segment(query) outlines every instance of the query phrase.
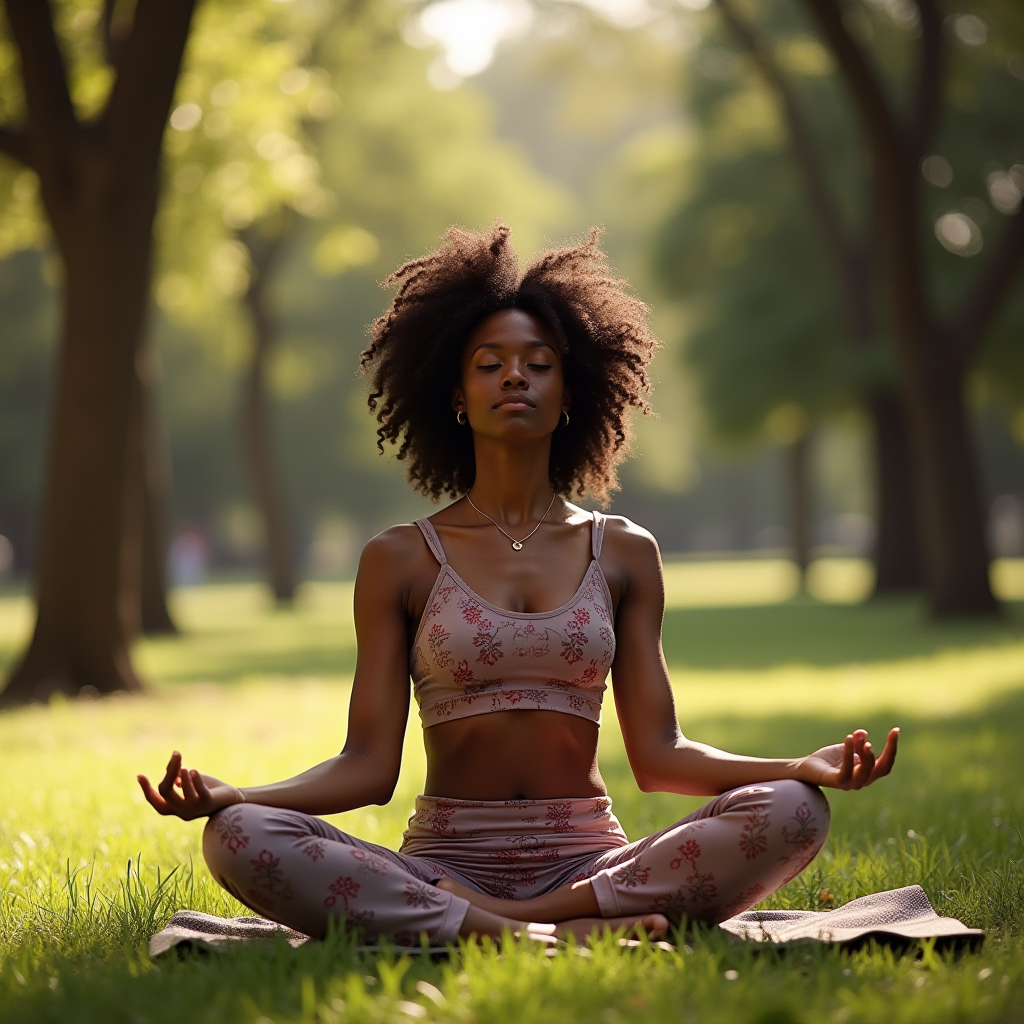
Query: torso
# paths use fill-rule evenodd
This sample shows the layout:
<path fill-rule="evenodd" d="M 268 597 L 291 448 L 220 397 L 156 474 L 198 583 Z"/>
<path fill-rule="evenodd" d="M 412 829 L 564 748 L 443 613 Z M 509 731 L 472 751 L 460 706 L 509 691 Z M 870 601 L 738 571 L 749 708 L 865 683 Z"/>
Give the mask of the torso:
<path fill-rule="evenodd" d="M 606 795 L 606 789 L 597 767 L 598 724 L 580 717 L 548 710 L 518 710 L 481 714 L 437 724 L 424 731 L 428 767 L 425 792 L 430 795 L 482 800 L 535 799 Z M 452 508 L 430 517 L 452 568 L 467 585 L 488 603 L 511 612 L 538 613 L 561 607 L 572 599 L 591 564 L 591 516 L 574 508 L 567 522 L 547 523 L 517 552 L 493 525 L 471 525 Z M 421 555 L 410 564 L 406 593 L 409 639 L 416 634 L 438 575 L 438 563 L 420 537 Z M 602 551 L 600 562 L 614 603 L 617 607 L 624 580 L 615 559 L 614 541 Z"/>

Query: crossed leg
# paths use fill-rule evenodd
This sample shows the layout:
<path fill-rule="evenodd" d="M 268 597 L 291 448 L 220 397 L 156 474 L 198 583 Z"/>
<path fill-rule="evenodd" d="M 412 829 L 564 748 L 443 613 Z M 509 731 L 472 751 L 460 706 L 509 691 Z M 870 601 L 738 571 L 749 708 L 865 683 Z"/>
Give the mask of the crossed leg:
<path fill-rule="evenodd" d="M 827 835 L 830 815 L 827 801 L 818 788 L 792 779 L 733 789 L 711 801 L 685 819 L 649 837 L 597 857 L 579 879 L 546 895 L 523 901 L 506 901 L 481 894 L 450 879 L 440 879 L 438 886 L 471 902 L 474 906 L 496 914 L 513 912 L 538 923 L 595 919 L 606 924 L 630 917 L 637 921 L 645 914 L 663 915 L 674 926 L 684 920 L 717 923 L 751 907 L 800 873 L 820 851 Z"/>
<path fill-rule="evenodd" d="M 204 856 L 215 879 L 242 903 L 273 920 L 312 936 L 324 936 L 333 917 L 358 927 L 370 941 L 384 934 L 399 944 L 416 945 L 422 933 L 438 945 L 471 935 L 499 937 L 507 930 L 546 944 L 571 935 L 582 938 L 596 927 L 640 927 L 659 937 L 669 925 L 659 914 L 620 915 L 613 921 L 583 922 L 535 922 L 524 916 L 515 902 L 507 902 L 497 911 L 473 905 L 462 895 L 431 883 L 447 870 L 420 858 L 404 855 L 348 835 L 323 820 L 307 814 L 252 804 L 238 804 L 212 815 L 203 834 Z M 476 892 L 466 883 L 465 891 Z"/>

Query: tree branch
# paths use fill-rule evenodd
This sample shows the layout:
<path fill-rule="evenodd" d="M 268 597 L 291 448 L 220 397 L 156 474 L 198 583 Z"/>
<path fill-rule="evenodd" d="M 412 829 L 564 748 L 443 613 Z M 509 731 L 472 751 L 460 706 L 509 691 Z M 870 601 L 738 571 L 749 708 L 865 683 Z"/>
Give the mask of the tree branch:
<path fill-rule="evenodd" d="M 35 167 L 32 158 L 31 143 L 29 133 L 24 130 L 10 128 L 0 125 L 0 152 L 28 167 Z"/>
<path fill-rule="evenodd" d="M 123 51 L 124 33 L 117 24 L 120 19 L 116 18 L 117 10 L 119 5 L 118 0 L 104 0 L 101 19 L 103 45 L 107 61 L 113 68 L 117 69 Z"/>
<path fill-rule="evenodd" d="M 1004 299 L 1014 283 L 1024 261 L 1024 204 L 1018 212 L 1011 217 L 999 241 L 978 273 L 974 286 L 956 315 L 945 330 L 953 355 L 961 361 L 961 366 L 967 367 L 983 341 Z"/>
<path fill-rule="evenodd" d="M 142 168 L 146 172 L 158 163 L 167 118 L 176 85 L 196 0 L 138 0 L 131 29 L 121 49 L 119 70 L 103 118 L 126 165 Z"/>
<path fill-rule="evenodd" d="M 41 171 L 43 164 L 55 167 L 64 159 L 66 134 L 77 126 L 77 122 L 69 91 L 66 70 L 53 27 L 52 14 L 49 0 L 3 0 L 12 35 L 20 56 L 20 68 L 29 122 L 32 127 L 33 162 Z"/>
<path fill-rule="evenodd" d="M 888 161 L 890 154 L 904 149 L 901 134 L 877 75 L 870 65 L 866 56 L 850 35 L 843 21 L 839 0 L 802 0 L 817 23 L 847 82 L 852 100 L 877 157 L 883 161 Z"/>
<path fill-rule="evenodd" d="M 766 42 L 752 23 L 742 18 L 731 0 L 714 0 L 728 28 L 753 60 L 781 106 L 792 142 L 792 150 L 806 186 L 811 206 L 840 280 L 852 325 L 858 324 L 860 296 L 853 279 L 859 276 L 859 253 L 844 232 L 839 214 L 830 194 L 818 149 L 789 82 Z"/>
<path fill-rule="evenodd" d="M 921 23 L 920 65 L 918 70 L 917 89 L 909 132 L 909 157 L 916 165 L 924 157 L 937 125 L 941 101 L 941 89 L 944 66 L 944 53 L 941 22 L 934 0 L 915 0 Z"/>

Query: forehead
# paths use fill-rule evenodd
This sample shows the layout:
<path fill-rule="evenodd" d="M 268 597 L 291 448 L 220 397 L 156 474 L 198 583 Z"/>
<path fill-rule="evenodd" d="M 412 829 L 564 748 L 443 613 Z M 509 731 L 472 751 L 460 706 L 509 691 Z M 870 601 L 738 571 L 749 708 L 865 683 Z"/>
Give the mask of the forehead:
<path fill-rule="evenodd" d="M 505 309 L 492 314 L 479 324 L 467 341 L 466 355 L 470 355 L 481 347 L 491 348 L 518 345 L 548 347 L 557 352 L 558 348 L 555 340 L 551 332 L 544 323 L 530 313 L 516 309 Z"/>

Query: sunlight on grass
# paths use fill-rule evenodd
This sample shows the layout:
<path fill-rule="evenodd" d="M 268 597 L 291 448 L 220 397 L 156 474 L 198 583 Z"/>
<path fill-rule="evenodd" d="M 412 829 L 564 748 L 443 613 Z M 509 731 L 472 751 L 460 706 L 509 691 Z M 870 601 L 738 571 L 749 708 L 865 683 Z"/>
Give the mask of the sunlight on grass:
<path fill-rule="evenodd" d="M 866 580 L 862 563 L 831 558 L 815 564 L 810 597 L 786 601 L 786 562 L 672 563 L 667 568 L 670 602 L 665 635 L 681 723 L 688 734 L 728 748 L 771 757 L 804 753 L 863 724 L 878 738 L 891 723 L 904 726 L 900 760 L 892 778 L 862 794 L 832 794 L 833 828 L 824 853 L 806 873 L 772 897 L 767 906 L 828 907 L 867 892 L 916 882 L 925 886 L 939 910 L 991 929 L 985 960 L 943 961 L 926 971 L 879 951 L 843 958 L 813 950 L 812 961 L 759 957 L 709 936 L 690 939 L 692 952 L 678 955 L 624 954 L 610 943 L 596 947 L 590 959 L 545 960 L 532 951 L 469 950 L 448 967 L 424 963 L 392 975 L 387 958 L 361 963 L 349 949 L 243 951 L 207 964 L 148 965 L 139 944 L 179 906 L 228 915 L 245 912 L 212 881 L 201 858 L 201 823 L 159 817 L 145 804 L 134 774 L 159 775 L 173 747 L 192 765 L 241 785 L 288 777 L 337 752 L 344 742 L 354 649 L 350 584 L 306 584 L 293 610 L 275 610 L 256 584 L 213 585 L 174 594 L 174 612 L 184 636 L 142 641 L 135 654 L 152 687 L 146 695 L 33 707 L 0 715 L 0 770 L 8 784 L 0 811 L 0 1017 L 21 1021 L 79 1019 L 79 1002 L 91 1007 L 91 1019 L 118 1019 L 127 999 L 155 1023 L 201 1018 L 204 1007 L 219 1007 L 212 1019 L 353 1021 L 407 1019 L 505 1021 L 680 1020 L 680 992 L 694 1020 L 876 1020 L 899 992 L 900 1021 L 930 1022 L 928 994 L 953 1009 L 953 1019 L 1002 1022 L 1024 989 L 1024 847 L 1013 822 L 1023 824 L 1024 632 L 1018 607 L 1001 623 L 931 627 L 915 602 L 850 605 Z M 601 765 L 619 817 L 634 838 L 663 826 L 701 803 L 695 798 L 640 793 L 630 773 L 611 699 L 601 729 Z M 408 727 L 401 779 L 392 802 L 333 817 L 340 828 L 396 848 L 426 770 L 419 727 L 414 718 Z M 0 658 L 9 658 L 32 624 L 27 599 L 0 597 Z M 749 1016 L 771 991 L 775 1016 Z M 1004 587 L 1014 586 L 1016 562 L 1005 571 Z"/>

